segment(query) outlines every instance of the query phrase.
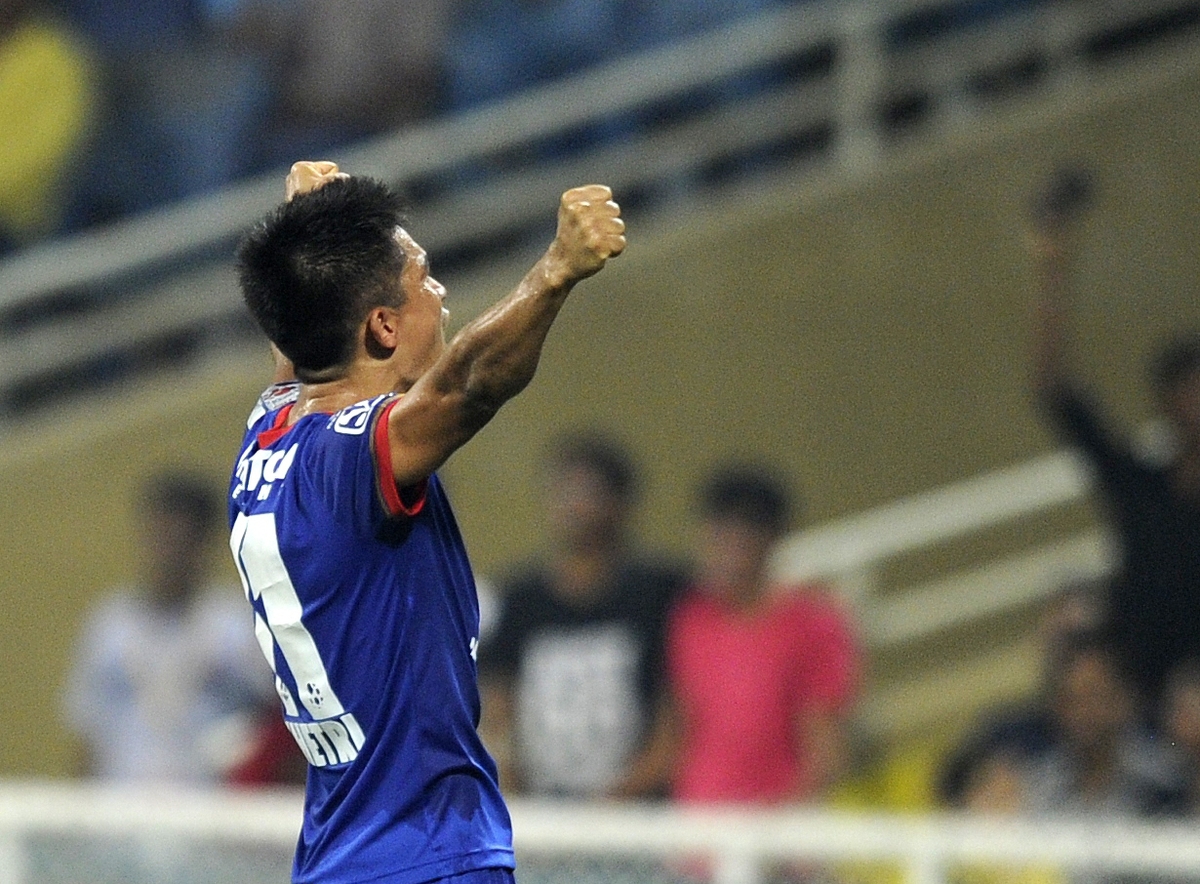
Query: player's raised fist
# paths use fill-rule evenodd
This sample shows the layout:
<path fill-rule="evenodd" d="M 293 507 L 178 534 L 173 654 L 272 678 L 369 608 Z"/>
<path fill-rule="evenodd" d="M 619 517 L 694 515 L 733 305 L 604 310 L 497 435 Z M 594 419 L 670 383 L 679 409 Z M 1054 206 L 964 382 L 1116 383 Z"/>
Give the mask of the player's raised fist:
<path fill-rule="evenodd" d="M 294 163 L 285 181 L 285 191 L 287 201 L 291 201 L 296 195 L 309 192 L 320 188 L 332 180 L 349 177 L 346 173 L 340 172 L 336 163 L 329 161 L 301 161 Z"/>
<path fill-rule="evenodd" d="M 609 258 L 619 255 L 626 247 L 625 225 L 620 215 L 620 206 L 613 200 L 610 188 L 602 185 L 588 185 L 567 190 L 562 196 L 558 213 L 558 225 L 556 237 L 548 255 L 560 265 L 559 269 L 567 282 L 575 282 L 597 273 Z"/>

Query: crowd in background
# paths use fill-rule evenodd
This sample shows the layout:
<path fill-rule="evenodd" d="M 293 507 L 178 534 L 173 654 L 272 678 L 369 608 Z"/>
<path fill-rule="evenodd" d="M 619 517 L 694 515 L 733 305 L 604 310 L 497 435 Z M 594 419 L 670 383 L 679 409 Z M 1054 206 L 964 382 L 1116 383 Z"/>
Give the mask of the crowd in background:
<path fill-rule="evenodd" d="M 1170 440 L 1160 450 L 1145 450 L 1114 425 L 1072 365 L 1070 341 L 1075 293 L 1071 273 L 1076 254 L 1077 218 L 1086 207 L 1091 183 L 1076 169 L 1058 175 L 1034 202 L 1031 244 L 1038 275 L 1033 338 L 1032 392 L 1035 405 L 1061 441 L 1075 448 L 1087 462 L 1119 553 L 1114 573 L 1099 587 L 1070 589 L 1049 610 L 1043 637 L 1042 686 L 1026 706 L 993 711 L 947 762 L 940 796 L 951 806 L 992 811 L 1138 817 L 1195 816 L 1200 778 L 1198 681 L 1200 657 L 1200 332 L 1183 331 L 1162 346 L 1150 366 L 1149 385 Z"/>
<path fill-rule="evenodd" d="M 853 719 L 861 693 L 866 652 L 853 611 L 830 586 L 775 584 L 770 566 L 773 549 L 794 524 L 794 498 L 776 469 L 746 461 L 721 462 L 697 482 L 691 552 L 679 560 L 644 549 L 630 527 L 642 484 L 635 458 L 614 435 L 582 430 L 555 440 L 539 463 L 546 535 L 539 556 L 484 584 L 485 611 L 479 654 L 484 736 L 510 793 L 583 799 L 626 798 L 775 806 L 828 799 L 853 771 Z M 1031 401 L 1054 431 L 1089 460 L 1121 554 L 1113 576 L 1101 586 L 1070 586 L 1048 606 L 1042 634 L 1041 689 L 1021 705 L 990 711 L 943 761 L 932 789 L 942 806 L 995 813 L 1152 816 L 1196 814 L 1200 785 L 1200 334 L 1184 333 L 1161 349 L 1150 372 L 1153 392 L 1174 444 L 1150 459 L 1113 426 L 1073 369 L 1070 348 L 1074 219 L 1086 204 L 1087 185 L 1075 172 L 1053 182 L 1033 212 L 1033 254 L 1039 270 L 1033 341 Z M 281 718 L 236 589 L 209 586 L 200 553 L 220 525 L 216 491 L 185 475 L 167 474 L 150 483 L 139 503 L 144 553 L 140 582 L 104 598 L 84 628 L 67 698 L 67 720 L 85 748 L 85 771 L 104 778 L 256 784 L 299 781 L 304 767 Z"/>
<path fill-rule="evenodd" d="M 634 457 L 616 436 L 583 430 L 555 439 L 538 463 L 545 535 L 539 554 L 482 586 L 485 611 L 478 658 L 483 709 L 482 732 L 509 794 L 585 800 L 622 799 L 770 806 L 827 801 L 856 774 L 853 724 L 867 657 L 853 610 L 831 586 L 776 584 L 769 564 L 776 545 L 794 525 L 794 497 L 776 469 L 743 460 L 718 463 L 696 487 L 691 551 L 679 559 L 643 548 L 631 527 L 642 481 Z M 1200 810 L 1200 633 L 1190 611 L 1200 600 L 1200 335 L 1172 341 L 1155 364 L 1155 386 L 1177 445 L 1169 458 L 1147 463 L 1094 408 L 1089 426 L 1104 447 L 1059 428 L 1092 462 L 1123 555 L 1115 572 L 1102 584 L 1069 584 L 1047 605 L 1041 635 L 1041 686 L 1024 703 L 989 711 L 940 764 L 932 789 L 940 806 L 989 813 L 1146 817 L 1195 816 Z M 141 582 L 104 597 L 85 626 L 67 696 L 67 720 L 85 748 L 85 771 L 105 779 L 254 784 L 299 783 L 304 764 L 282 720 L 237 588 L 209 585 L 200 552 L 219 527 L 219 491 L 185 475 L 167 473 L 151 482 L 139 502 L 144 544 Z M 1035 389 L 1050 420 L 1082 389 L 1061 355 L 1064 285 L 1050 266 L 1039 312 Z M 1051 264 L 1065 259 L 1061 227 L 1037 244 Z"/>
<path fill-rule="evenodd" d="M 671 797 L 681 802 L 774 802 L 809 800 L 824 793 L 846 768 L 848 717 L 859 687 L 861 652 L 850 613 L 831 591 L 817 586 L 774 587 L 769 574 L 770 553 L 791 524 L 791 494 L 771 471 L 749 463 L 718 465 L 698 490 L 695 550 L 686 566 L 646 552 L 629 533 L 637 472 L 628 452 L 613 439 L 595 433 L 559 439 L 542 463 L 542 491 L 549 534 L 543 556 L 519 568 L 497 586 L 502 612 L 481 643 L 480 666 L 485 708 L 483 733 L 502 761 L 502 784 L 514 792 L 581 799 Z"/>
<path fill-rule="evenodd" d="M 502 613 L 480 650 L 487 738 L 503 760 L 509 790 L 542 796 L 668 798 L 682 803 L 777 805 L 833 800 L 854 776 L 854 718 L 867 656 L 854 614 L 830 586 L 774 584 L 769 567 L 771 551 L 792 524 L 789 492 L 772 469 L 737 463 L 720 465 L 700 483 L 695 500 L 694 546 L 685 564 L 672 569 L 631 542 L 626 528 L 636 486 L 630 457 L 611 439 L 574 436 L 552 450 L 541 471 L 549 535 L 544 556 L 499 584 Z M 1164 346 L 1151 367 L 1151 385 L 1174 442 L 1171 452 L 1143 453 L 1112 425 L 1071 369 L 1067 344 L 1071 294 L 1066 266 L 1071 256 L 1070 200 L 1060 199 L 1053 212 L 1039 214 L 1034 241 L 1042 271 L 1035 325 L 1034 398 L 1050 426 L 1089 461 L 1120 552 L 1117 569 L 1102 583 L 1069 582 L 1046 606 L 1041 631 L 1041 685 L 1025 702 L 989 711 L 936 766 L 930 805 L 994 814 L 1193 818 L 1200 810 L 1200 423 L 1200 333 L 1184 333 Z"/>
<path fill-rule="evenodd" d="M 52 235 L 75 232 L 213 190 L 259 172 L 287 167 L 294 159 L 329 154 L 341 146 L 433 117 L 469 109 L 624 55 L 651 49 L 781 6 L 818 0 L 425 0 L 419 3 L 317 2 L 310 0 L 0 0 L 0 146 L 11 168 L 21 171 L 0 184 L 0 254 Z M 959 17 L 986 16 L 1038 0 L 962 0 L 954 7 Z M 576 133 L 570 137 L 617 136 L 633 123 L 627 119 L 598 125 L 604 132 Z M 946 15 L 924 24 L 944 28 Z M 754 83 L 733 83 L 729 88 L 746 90 Z"/>

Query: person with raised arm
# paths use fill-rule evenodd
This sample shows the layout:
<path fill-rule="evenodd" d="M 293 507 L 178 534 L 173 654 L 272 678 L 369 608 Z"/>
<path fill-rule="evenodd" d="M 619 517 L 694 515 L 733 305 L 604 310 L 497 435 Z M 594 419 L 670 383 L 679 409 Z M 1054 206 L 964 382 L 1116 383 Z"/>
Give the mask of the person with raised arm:
<path fill-rule="evenodd" d="M 1161 415 L 1171 432 L 1174 449 L 1165 460 L 1151 460 L 1114 429 L 1071 365 L 1068 342 L 1071 325 L 1075 221 L 1087 206 L 1091 185 L 1086 172 L 1065 169 L 1048 185 L 1035 204 L 1032 244 L 1039 282 L 1034 314 L 1033 386 L 1040 410 L 1059 437 L 1079 450 L 1092 468 L 1096 485 L 1118 544 L 1119 561 L 1108 590 L 1106 618 L 1123 666 L 1132 675 L 1142 705 L 1152 713 L 1159 703 L 1168 673 L 1181 661 L 1200 655 L 1200 348 L 1200 331 L 1182 331 L 1155 354 L 1149 378 Z"/>

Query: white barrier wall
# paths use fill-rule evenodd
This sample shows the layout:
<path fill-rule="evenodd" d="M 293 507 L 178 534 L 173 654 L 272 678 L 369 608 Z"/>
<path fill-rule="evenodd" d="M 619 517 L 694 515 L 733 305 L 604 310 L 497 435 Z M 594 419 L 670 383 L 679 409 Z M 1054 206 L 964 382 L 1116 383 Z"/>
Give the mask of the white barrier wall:
<path fill-rule="evenodd" d="M 1075 873 L 1200 879 L 1200 829 L 1193 822 L 1151 823 L 1118 820 L 1028 820 L 846 814 L 817 810 L 775 812 L 721 811 L 691 812 L 663 806 L 585 805 L 515 802 L 511 804 L 522 881 L 693 881 L 699 868 L 713 884 L 760 884 L 774 866 L 822 868 L 824 879 L 836 881 L 843 872 L 861 882 L 869 863 L 884 882 L 897 880 L 884 869 L 898 869 L 905 884 L 940 884 L 963 866 L 1011 872 L 1038 867 L 1069 878 Z M 0 884 L 54 884 L 80 881 L 161 884 L 168 882 L 285 882 L 300 818 L 301 796 L 296 792 L 240 793 L 121 789 L 60 783 L 0 783 Z"/>

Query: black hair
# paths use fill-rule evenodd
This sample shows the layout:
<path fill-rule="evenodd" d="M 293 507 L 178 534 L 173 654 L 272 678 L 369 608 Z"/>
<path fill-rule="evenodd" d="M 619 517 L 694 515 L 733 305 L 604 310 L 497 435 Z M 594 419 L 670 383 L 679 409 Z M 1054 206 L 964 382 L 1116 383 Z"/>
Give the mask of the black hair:
<path fill-rule="evenodd" d="M 406 259 L 395 238 L 395 230 L 404 223 L 401 198 L 386 185 L 370 178 L 337 179 L 314 191 L 299 195 L 277 208 L 246 234 L 237 251 L 239 279 L 246 305 L 267 336 L 294 365 L 299 380 L 310 380 L 346 365 L 353 356 L 356 332 L 368 311 L 378 305 L 399 306 L 403 298 L 398 281 Z"/>
<path fill-rule="evenodd" d="M 945 759 L 935 781 L 935 793 L 942 804 L 954 808 L 965 808 L 972 788 L 980 775 L 992 761 L 1010 759 L 1019 763 L 1022 757 L 1019 750 L 991 733 L 983 732 L 972 736 Z"/>
<path fill-rule="evenodd" d="M 1152 362 L 1150 372 L 1151 380 L 1157 394 L 1162 395 L 1169 394 L 1177 385 L 1200 372 L 1200 332 L 1193 331 L 1182 334 L 1169 342 L 1160 350 Z"/>
<path fill-rule="evenodd" d="M 604 432 L 593 430 L 578 430 L 563 435 L 552 441 L 546 460 L 552 469 L 582 468 L 600 479 L 606 490 L 625 503 L 632 502 L 638 492 L 639 479 L 632 456 L 624 445 Z"/>
<path fill-rule="evenodd" d="M 195 532 L 200 535 L 210 534 L 216 527 L 221 515 L 221 508 L 218 495 L 213 484 L 199 475 L 182 471 L 164 471 L 151 476 L 141 488 L 141 501 L 145 512 L 151 516 L 164 514 L 179 515 L 187 519 L 192 525 Z"/>
<path fill-rule="evenodd" d="M 700 487 L 698 503 L 701 516 L 707 519 L 731 519 L 764 529 L 778 535 L 786 530 L 792 517 L 792 502 L 786 484 L 771 471 L 755 464 L 732 462 L 716 467 Z"/>

